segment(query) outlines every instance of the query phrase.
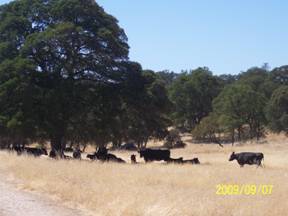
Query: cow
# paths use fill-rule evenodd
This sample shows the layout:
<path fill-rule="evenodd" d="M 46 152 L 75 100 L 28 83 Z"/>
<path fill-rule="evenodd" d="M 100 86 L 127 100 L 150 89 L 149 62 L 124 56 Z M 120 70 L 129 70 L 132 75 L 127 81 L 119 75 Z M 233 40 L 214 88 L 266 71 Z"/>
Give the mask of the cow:
<path fill-rule="evenodd" d="M 55 159 L 57 158 L 57 155 L 55 150 L 53 148 L 49 153 L 49 157 Z"/>
<path fill-rule="evenodd" d="M 105 161 L 112 162 L 123 163 L 127 163 L 122 159 L 117 157 L 113 154 L 108 153 L 106 156 L 106 160 Z"/>
<path fill-rule="evenodd" d="M 73 152 L 73 157 L 74 159 L 78 159 L 81 160 L 81 153 L 80 149 L 78 149 Z"/>
<path fill-rule="evenodd" d="M 86 157 L 92 160 L 96 160 L 96 159 L 103 162 L 112 162 L 123 163 L 127 163 L 122 159 L 117 157 L 113 154 L 108 153 L 108 150 L 104 147 L 100 148 L 99 147 L 98 151 L 93 154 L 88 154 Z"/>
<path fill-rule="evenodd" d="M 136 159 L 136 155 L 132 154 L 130 158 L 131 159 L 131 163 L 134 164 L 138 163 L 137 162 Z"/>
<path fill-rule="evenodd" d="M 67 147 L 63 150 L 66 152 L 73 152 L 75 150 L 71 147 Z"/>
<path fill-rule="evenodd" d="M 87 154 L 87 156 L 85 156 L 91 160 L 96 160 L 97 158 L 96 154 L 95 153 L 93 154 Z"/>
<path fill-rule="evenodd" d="M 182 164 L 183 162 L 183 157 L 179 157 L 181 158 L 175 158 L 177 159 L 171 158 L 170 157 L 167 161 L 167 163 L 169 163 Z"/>
<path fill-rule="evenodd" d="M 12 148 L 12 150 L 17 152 L 17 155 L 21 155 L 24 150 L 24 147 L 18 146 L 12 146 L 11 150 Z"/>
<path fill-rule="evenodd" d="M 264 160 L 264 154 L 262 153 L 244 152 L 235 154 L 235 152 L 233 152 L 230 157 L 229 160 L 230 161 L 232 161 L 236 159 L 241 168 L 242 167 L 246 164 L 251 165 L 255 164 L 258 166 L 256 167 L 262 166 L 261 161 Z"/>
<path fill-rule="evenodd" d="M 168 161 L 170 157 L 170 150 L 156 149 L 144 149 L 139 151 L 141 159 L 143 156 L 145 161 L 145 162 L 158 161 L 165 160 L 163 161 Z"/>
<path fill-rule="evenodd" d="M 106 147 L 99 147 L 98 151 L 94 154 L 97 154 L 98 156 L 103 155 L 107 155 L 108 153 L 108 151 Z"/>
<path fill-rule="evenodd" d="M 68 155 L 63 154 L 62 157 L 63 159 L 68 160 L 72 160 L 74 158 Z"/>
<path fill-rule="evenodd" d="M 200 164 L 200 162 L 198 158 L 192 158 L 194 159 L 187 160 L 183 160 L 184 165 L 185 163 L 188 164 L 186 163 L 195 164 Z"/>
<path fill-rule="evenodd" d="M 24 150 L 26 153 L 32 155 L 36 157 L 43 155 L 48 155 L 47 150 L 44 148 L 37 148 L 29 147 L 25 147 Z"/>

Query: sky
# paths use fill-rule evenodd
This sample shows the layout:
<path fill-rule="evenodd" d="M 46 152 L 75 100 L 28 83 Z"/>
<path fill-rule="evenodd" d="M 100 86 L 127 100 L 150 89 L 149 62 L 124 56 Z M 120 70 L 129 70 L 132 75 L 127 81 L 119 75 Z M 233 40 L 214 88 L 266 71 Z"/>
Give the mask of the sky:
<path fill-rule="evenodd" d="M 144 0 L 140 1 L 130 0 L 96 0 L 106 11 L 117 18 L 120 26 L 124 29 L 128 37 L 128 42 L 130 46 L 130 60 L 139 62 L 144 69 L 151 69 L 156 71 L 167 70 L 178 72 L 205 66 L 216 74 L 230 73 L 235 74 L 254 66 L 260 66 L 268 62 L 271 68 L 288 64 L 288 30 L 287 26 L 288 16 L 288 0 L 241 0 L 236 1 L 226 0 Z M 0 4 L 10 1 L 0 0 Z"/>

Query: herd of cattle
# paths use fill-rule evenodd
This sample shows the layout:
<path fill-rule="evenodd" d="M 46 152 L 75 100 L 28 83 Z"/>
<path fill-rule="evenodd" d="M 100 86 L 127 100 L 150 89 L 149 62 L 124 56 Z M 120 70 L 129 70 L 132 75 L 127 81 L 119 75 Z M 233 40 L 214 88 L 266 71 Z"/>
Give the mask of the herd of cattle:
<path fill-rule="evenodd" d="M 164 149 L 153 149 L 146 148 L 137 152 L 140 154 L 140 158 L 144 158 L 144 162 L 163 161 L 168 163 L 183 164 L 200 164 L 199 158 L 195 158 L 188 160 L 184 160 L 183 157 L 177 158 L 170 158 L 170 150 Z M 81 159 L 81 152 L 79 148 L 75 150 L 71 149 L 73 152 L 72 157 L 64 154 L 64 151 L 60 154 L 53 150 L 50 151 L 49 154 L 45 148 L 21 147 L 17 146 L 13 146 L 10 150 L 15 152 L 19 155 L 23 154 L 32 155 L 36 157 L 43 155 L 46 155 L 54 159 Z M 237 160 L 238 163 L 242 168 L 245 164 L 250 165 L 254 164 L 258 166 L 262 166 L 261 162 L 265 159 L 263 153 L 259 153 L 247 152 L 237 153 L 233 152 L 230 157 L 229 161 Z M 125 160 L 122 159 L 113 154 L 109 153 L 108 152 L 107 148 L 103 147 L 98 149 L 99 150 L 92 154 L 87 154 L 86 157 L 93 161 L 109 162 L 126 163 Z M 132 154 L 130 158 L 131 159 L 131 163 L 135 164 L 137 163 L 136 159 L 136 155 Z"/>

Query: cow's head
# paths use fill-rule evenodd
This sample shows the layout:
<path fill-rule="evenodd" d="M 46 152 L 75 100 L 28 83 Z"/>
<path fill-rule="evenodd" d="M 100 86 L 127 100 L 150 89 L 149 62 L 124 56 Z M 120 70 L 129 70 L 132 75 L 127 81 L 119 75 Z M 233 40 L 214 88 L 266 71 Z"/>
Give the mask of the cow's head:
<path fill-rule="evenodd" d="M 132 154 L 130 158 L 132 162 L 136 162 L 136 155 Z"/>
<path fill-rule="evenodd" d="M 43 148 L 41 149 L 43 154 L 46 155 L 48 155 L 48 153 L 46 149 L 47 148 Z"/>
<path fill-rule="evenodd" d="M 198 164 L 200 164 L 200 162 L 198 158 L 194 158 L 193 161 L 193 163 Z"/>
<path fill-rule="evenodd" d="M 230 157 L 229 160 L 230 161 L 234 161 L 232 160 L 236 159 L 236 157 L 235 152 L 233 152 Z"/>

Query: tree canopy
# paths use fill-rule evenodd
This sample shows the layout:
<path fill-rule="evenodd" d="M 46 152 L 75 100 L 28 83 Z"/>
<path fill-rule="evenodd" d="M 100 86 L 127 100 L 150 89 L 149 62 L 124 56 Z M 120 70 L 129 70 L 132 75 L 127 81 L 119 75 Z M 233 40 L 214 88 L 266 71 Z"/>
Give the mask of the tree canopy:
<path fill-rule="evenodd" d="M 164 121 L 168 100 L 166 93 L 166 89 L 159 84 L 153 74 L 149 78 L 138 63 L 132 62 L 128 59 L 129 48 L 124 30 L 118 26 L 118 22 L 114 17 L 106 13 L 95 1 L 87 0 L 36 0 L 32 1 L 24 0 L 18 0 L 0 7 L 0 81 L 1 125 L 6 136 L 18 135 L 23 139 L 46 139 L 51 141 L 52 148 L 60 151 L 67 140 L 73 140 L 79 142 L 93 142 L 99 145 L 104 145 L 118 137 L 118 131 L 122 131 L 128 139 L 134 136 L 130 132 L 132 127 L 135 131 L 146 129 L 142 142 L 152 136 L 158 137 L 157 133 L 166 129 L 167 125 Z M 126 123 L 120 122 L 126 120 L 128 115 L 129 119 Z"/>
<path fill-rule="evenodd" d="M 169 90 L 171 100 L 174 104 L 175 108 L 172 117 L 175 121 L 175 123 L 192 129 L 195 125 L 199 124 L 203 117 L 207 116 L 212 110 L 212 100 L 218 95 L 221 90 L 221 85 L 217 77 L 213 76 L 211 71 L 207 68 L 199 68 L 188 73 L 184 73 L 180 75 L 173 83 Z"/>
<path fill-rule="evenodd" d="M 288 86 L 281 86 L 273 92 L 273 94 L 269 102 L 267 109 L 267 118 L 269 119 L 270 127 L 273 131 L 278 132 L 284 131 L 284 132 L 288 133 Z"/>

